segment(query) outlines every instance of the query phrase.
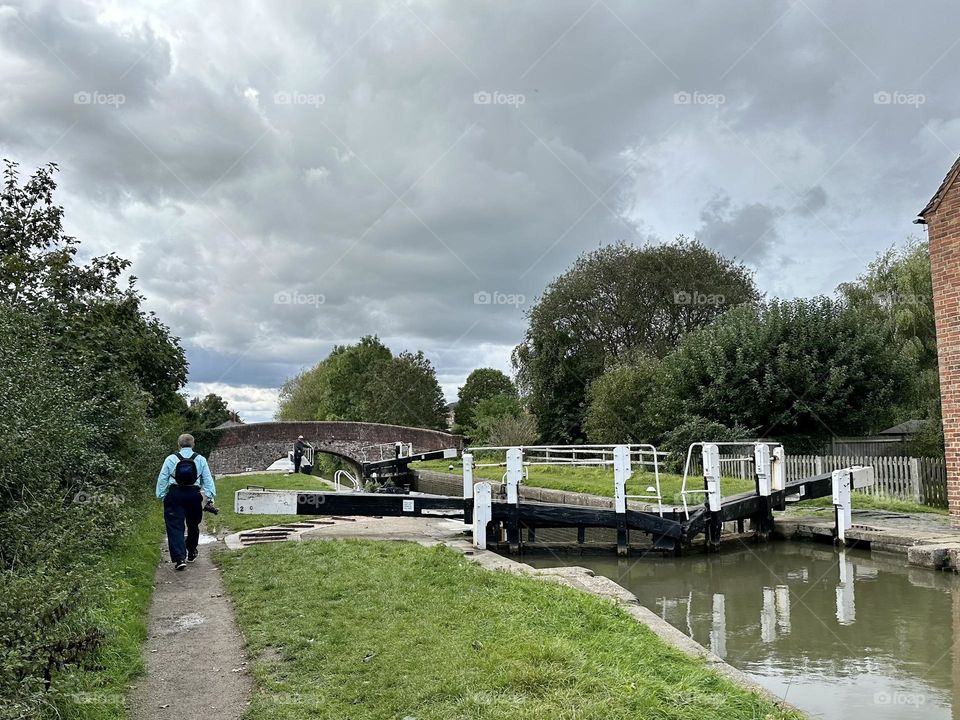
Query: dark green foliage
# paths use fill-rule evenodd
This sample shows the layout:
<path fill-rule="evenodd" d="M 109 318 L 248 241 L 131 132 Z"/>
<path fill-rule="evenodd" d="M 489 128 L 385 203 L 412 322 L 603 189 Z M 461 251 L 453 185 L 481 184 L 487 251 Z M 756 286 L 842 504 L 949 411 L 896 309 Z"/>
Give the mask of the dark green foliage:
<path fill-rule="evenodd" d="M 348 420 L 440 429 L 446 429 L 446 412 L 442 392 L 432 365 L 422 352 L 413 353 L 405 352 L 395 357 L 375 336 L 366 336 L 355 345 L 336 346 L 329 356 L 314 367 L 287 381 L 281 388 L 277 420 Z"/>
<path fill-rule="evenodd" d="M 686 337 L 678 349 L 663 361 L 657 382 L 657 417 L 649 431 L 666 433 L 685 417 L 705 418 L 729 428 L 746 427 L 758 435 L 786 441 L 788 451 L 799 452 L 815 448 L 822 439 L 832 436 L 881 430 L 890 420 L 890 408 L 899 398 L 906 380 L 906 368 L 896 348 L 888 344 L 877 322 L 835 301 L 822 297 L 738 307 L 732 310 L 711 325 Z"/>
<path fill-rule="evenodd" d="M 208 393 L 204 398 L 195 397 L 191 399 L 185 411 L 186 427 L 191 431 L 215 427 L 229 420 L 240 422 L 238 413 L 230 410 L 225 399 L 215 393 Z"/>
<path fill-rule="evenodd" d="M 514 351 L 513 358 L 521 388 L 537 418 L 542 439 L 547 442 L 570 442 L 582 439 L 587 387 L 609 367 L 624 364 L 639 354 L 660 357 L 667 355 L 687 333 L 704 326 L 731 306 L 759 299 L 758 293 L 747 268 L 725 258 L 697 242 L 679 238 L 675 243 L 638 248 L 621 243 L 610 245 L 580 257 L 572 268 L 551 283 L 529 315 L 530 325 L 524 340 Z"/>
<path fill-rule="evenodd" d="M 64 692 L 99 676 L 77 671 L 99 660 L 102 647 L 115 647 L 117 627 L 103 622 L 103 610 L 114 601 L 115 572 L 103 559 L 121 540 L 151 496 L 150 482 L 142 479 L 154 472 L 162 455 L 160 434 L 173 428 L 186 367 L 181 348 L 157 318 L 143 312 L 132 280 L 121 288 L 118 277 L 129 264 L 113 255 L 93 260 L 86 266 L 75 263 L 76 241 L 61 232 L 62 209 L 53 204 L 53 165 L 41 170 L 20 186 L 15 165 L 8 163 L 0 203 L 0 450 L 0 698 L 0 719 L 51 717 L 70 702 Z"/>
<path fill-rule="evenodd" d="M 498 396 L 517 397 L 516 388 L 511 380 L 502 372 L 493 368 L 477 368 L 470 373 L 458 393 L 458 402 L 455 412 L 454 421 L 460 432 L 476 425 L 474 415 L 476 407 L 482 400 Z"/>
<path fill-rule="evenodd" d="M 855 282 L 842 284 L 838 289 L 848 303 L 863 315 L 871 318 L 882 328 L 890 343 L 898 349 L 902 359 L 910 368 L 907 387 L 900 402 L 893 409 L 891 425 L 914 419 L 928 419 L 932 421 L 917 435 L 913 453 L 942 456 L 943 448 L 936 334 L 934 315 L 932 283 L 928 242 L 912 238 L 901 248 L 893 248 L 881 254 Z"/>

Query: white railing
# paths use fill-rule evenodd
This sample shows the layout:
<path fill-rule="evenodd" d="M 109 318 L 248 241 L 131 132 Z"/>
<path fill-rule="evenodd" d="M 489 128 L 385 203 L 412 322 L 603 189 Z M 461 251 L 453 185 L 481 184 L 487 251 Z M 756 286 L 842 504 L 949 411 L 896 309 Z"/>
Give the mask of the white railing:
<path fill-rule="evenodd" d="M 771 489 L 782 489 L 782 487 L 771 487 L 773 473 L 769 465 L 771 460 L 785 461 L 781 445 L 776 442 L 764 440 L 744 441 L 714 442 L 695 442 L 688 447 L 683 474 L 680 494 L 685 516 L 689 520 L 689 506 L 686 495 L 706 495 L 712 510 L 719 510 L 719 505 L 722 497 L 720 485 L 721 476 L 732 476 L 728 470 L 724 470 L 724 466 L 735 466 L 738 470 L 733 476 L 748 480 L 747 468 L 750 469 L 749 479 L 757 476 L 757 454 L 764 446 L 768 449 L 765 453 L 767 467 L 761 469 L 762 479 L 767 485 L 761 494 L 769 495 Z M 693 449 L 698 448 L 704 449 L 708 445 L 714 447 L 716 469 L 703 468 L 705 461 L 699 465 L 701 473 L 709 472 L 709 476 L 699 473 L 695 476 L 705 480 L 705 487 L 689 488 L 688 481 L 692 472 L 697 473 L 696 464 L 693 460 Z M 720 447 L 727 448 L 754 448 L 754 454 L 724 456 L 719 454 Z M 781 465 L 778 471 L 780 475 L 776 482 L 781 486 L 785 480 L 784 469 Z M 780 447 L 779 453 L 773 452 Z"/>
<path fill-rule="evenodd" d="M 345 469 L 340 469 L 335 472 L 334 477 L 334 485 L 337 492 L 343 491 L 343 481 L 350 483 L 352 491 L 358 491 L 362 490 L 362 486 L 354 475 Z"/>
<path fill-rule="evenodd" d="M 577 467 L 593 467 L 614 466 L 616 445 L 588 445 L 492 446 L 467 448 L 464 452 L 470 456 L 469 469 L 465 463 L 464 497 L 472 497 L 472 468 L 493 467 L 508 467 L 508 461 L 484 461 L 482 455 L 498 456 L 514 449 L 521 453 L 524 478 L 529 478 L 529 466 Z M 632 475 L 633 467 L 638 466 L 645 471 L 653 473 L 654 484 L 647 487 L 644 493 L 625 495 L 625 500 L 655 501 L 662 517 L 663 506 L 660 476 L 660 462 L 668 453 L 658 451 L 653 445 L 645 444 L 622 445 L 628 450 L 629 466 L 626 470 L 628 479 Z M 509 470 L 504 475 L 504 482 L 507 478 Z"/>
<path fill-rule="evenodd" d="M 374 460 L 387 460 L 397 458 L 397 447 L 400 447 L 399 457 L 408 457 L 413 455 L 413 447 L 412 443 L 398 442 L 379 443 L 366 446 L 360 448 L 361 458 L 363 462 L 368 462 Z M 367 457 L 370 455 L 379 455 L 379 457 Z"/>

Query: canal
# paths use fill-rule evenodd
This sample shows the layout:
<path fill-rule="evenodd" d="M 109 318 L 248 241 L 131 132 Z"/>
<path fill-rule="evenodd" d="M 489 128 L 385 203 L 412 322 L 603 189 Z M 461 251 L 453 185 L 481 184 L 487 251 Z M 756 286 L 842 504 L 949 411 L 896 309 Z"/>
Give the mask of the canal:
<path fill-rule="evenodd" d="M 604 555 L 526 555 L 524 561 L 537 567 L 582 565 L 627 587 L 647 607 L 765 687 L 815 718 L 838 720 L 880 720 L 916 717 L 960 720 L 960 648 L 953 647 L 960 634 L 960 580 L 954 575 L 905 566 L 903 558 L 805 543 L 777 542 L 764 545 L 725 546 L 720 554 L 667 558 L 617 558 Z"/>

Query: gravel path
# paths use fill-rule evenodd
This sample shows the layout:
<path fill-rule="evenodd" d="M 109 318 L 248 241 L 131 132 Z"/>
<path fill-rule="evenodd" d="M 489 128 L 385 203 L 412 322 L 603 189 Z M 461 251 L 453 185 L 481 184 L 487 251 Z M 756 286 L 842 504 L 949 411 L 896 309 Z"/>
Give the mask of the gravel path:
<path fill-rule="evenodd" d="M 237 628 L 230 603 L 226 595 L 218 569 L 210 559 L 211 552 L 219 543 L 201 544 L 199 558 L 184 571 L 175 572 L 166 555 L 157 570 L 145 654 L 146 673 L 131 693 L 132 717 L 136 720 L 212 720 L 239 720 L 247 706 L 251 685 L 247 670 L 243 639 Z"/>

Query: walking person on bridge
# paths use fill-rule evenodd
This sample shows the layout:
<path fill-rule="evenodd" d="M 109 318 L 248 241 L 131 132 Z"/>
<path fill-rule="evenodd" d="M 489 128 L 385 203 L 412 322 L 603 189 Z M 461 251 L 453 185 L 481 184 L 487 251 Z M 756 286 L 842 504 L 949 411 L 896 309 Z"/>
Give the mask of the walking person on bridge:
<path fill-rule="evenodd" d="M 195 441 L 191 434 L 183 434 L 178 437 L 179 452 L 169 455 L 165 460 L 158 476 L 156 487 L 156 497 L 163 501 L 165 526 L 171 560 L 178 571 L 186 569 L 186 563 L 196 561 L 199 538 L 199 527 L 204 509 L 214 512 L 215 485 L 206 459 L 193 451 Z M 186 522 L 186 540 L 184 536 L 184 526 Z M 202 497 L 206 496 L 206 507 Z"/>

